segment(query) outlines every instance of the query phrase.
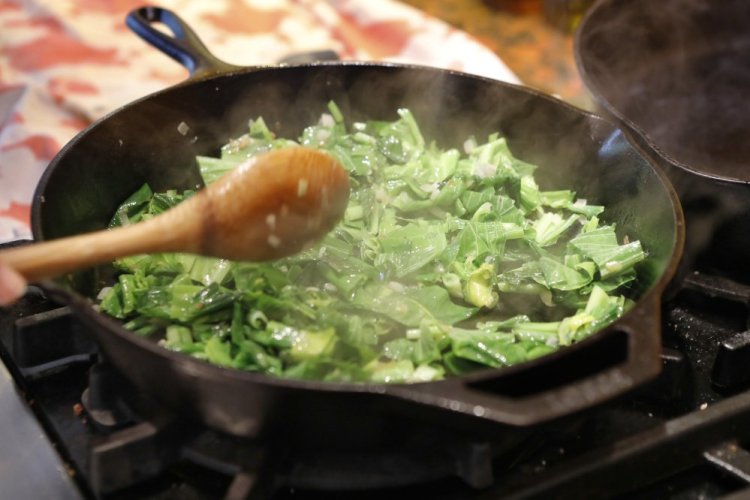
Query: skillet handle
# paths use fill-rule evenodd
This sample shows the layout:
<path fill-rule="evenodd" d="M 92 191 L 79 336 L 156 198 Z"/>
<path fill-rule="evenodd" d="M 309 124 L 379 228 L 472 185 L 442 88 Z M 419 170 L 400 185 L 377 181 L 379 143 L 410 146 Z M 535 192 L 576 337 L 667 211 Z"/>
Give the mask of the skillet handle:
<path fill-rule="evenodd" d="M 241 69 L 245 67 L 229 64 L 215 57 L 206 47 L 197 35 L 188 24 L 172 11 L 160 7 L 146 6 L 131 11 L 126 17 L 126 25 L 145 41 L 187 68 L 192 78 L 196 78 Z M 171 36 L 153 27 L 157 23 L 164 24 L 174 34 Z"/>
<path fill-rule="evenodd" d="M 467 417 L 472 420 L 523 427 L 543 423 L 606 402 L 655 377 L 661 370 L 661 301 L 657 291 L 651 291 L 634 309 L 604 330 L 577 345 L 517 366 L 499 370 L 488 370 L 471 375 L 432 383 L 386 386 L 385 395 L 394 398 L 414 410 L 440 411 L 446 416 Z"/>

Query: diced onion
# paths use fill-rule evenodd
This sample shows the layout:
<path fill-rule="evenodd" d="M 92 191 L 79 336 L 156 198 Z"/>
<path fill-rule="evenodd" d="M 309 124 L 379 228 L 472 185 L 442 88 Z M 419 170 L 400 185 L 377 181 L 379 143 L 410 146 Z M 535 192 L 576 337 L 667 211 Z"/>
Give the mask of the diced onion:
<path fill-rule="evenodd" d="M 477 162 L 474 169 L 474 175 L 481 178 L 487 178 L 495 176 L 497 172 L 497 166 L 486 162 Z"/>
<path fill-rule="evenodd" d="M 319 121 L 319 125 L 326 127 L 332 127 L 335 125 L 335 121 L 332 115 L 331 115 L 327 113 L 323 113 L 320 118 Z"/>

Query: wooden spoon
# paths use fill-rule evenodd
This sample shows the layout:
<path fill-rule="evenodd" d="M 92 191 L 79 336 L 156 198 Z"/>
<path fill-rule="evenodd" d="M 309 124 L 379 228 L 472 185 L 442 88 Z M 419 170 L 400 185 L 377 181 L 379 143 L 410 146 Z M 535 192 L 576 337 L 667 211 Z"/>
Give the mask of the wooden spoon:
<path fill-rule="evenodd" d="M 273 151 L 249 160 L 182 203 L 152 219 L 116 229 L 104 230 L 1 251 L 0 260 L 9 264 L 30 281 L 36 281 L 129 255 L 165 252 L 184 252 L 244 261 L 267 261 L 291 255 L 311 245 L 333 228 L 343 215 L 349 196 L 348 174 L 336 159 L 322 152 L 302 147 L 291 147 Z"/>

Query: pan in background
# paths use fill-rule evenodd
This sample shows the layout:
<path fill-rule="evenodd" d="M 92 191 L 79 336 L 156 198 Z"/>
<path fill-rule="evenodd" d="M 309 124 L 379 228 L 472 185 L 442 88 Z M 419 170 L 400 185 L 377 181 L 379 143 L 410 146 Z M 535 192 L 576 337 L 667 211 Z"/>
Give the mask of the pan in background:
<path fill-rule="evenodd" d="M 634 137 L 665 169 L 680 195 L 687 218 L 686 260 L 701 268 L 703 260 L 721 263 L 708 271 L 750 279 L 750 261 L 745 257 L 750 249 L 750 66 L 750 3 L 742 0 L 671 0 L 665 3 L 646 0 L 600 0 L 588 12 L 576 33 L 575 55 L 582 78 L 604 112 L 634 132 Z"/>

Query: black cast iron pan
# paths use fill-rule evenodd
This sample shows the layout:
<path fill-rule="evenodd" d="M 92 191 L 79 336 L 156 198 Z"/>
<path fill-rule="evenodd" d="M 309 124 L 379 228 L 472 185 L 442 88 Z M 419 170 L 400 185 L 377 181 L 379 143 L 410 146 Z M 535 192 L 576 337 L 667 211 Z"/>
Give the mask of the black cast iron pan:
<path fill-rule="evenodd" d="M 328 63 L 281 67 L 237 68 L 216 60 L 177 16 L 161 8 L 142 8 L 129 14 L 128 23 L 139 35 L 188 67 L 193 74 L 187 81 L 124 106 L 85 130 L 62 149 L 45 172 L 33 199 L 32 222 L 35 239 L 50 239 L 103 227 L 119 203 L 146 181 L 156 190 L 193 187 L 200 183 L 194 155 L 213 153 L 230 138 L 244 132 L 249 117 L 263 116 L 268 124 L 283 136 L 296 137 L 305 125 L 315 121 L 332 98 L 351 120 L 394 119 L 397 107 L 410 107 L 425 127 L 424 133 L 444 145 L 459 145 L 471 134 L 481 137 L 496 130 L 507 136 L 511 149 L 523 159 L 542 165 L 543 184 L 571 187 L 593 202 L 606 204 L 621 234 L 637 235 L 649 251 L 649 259 L 640 270 L 636 306 L 615 324 L 585 341 L 547 357 L 507 369 L 487 370 L 445 381 L 408 385 L 338 384 L 280 379 L 218 367 L 166 349 L 126 331 L 118 322 L 97 312 L 91 305 L 92 284 L 106 269 L 75 277 L 69 290 L 56 286 L 52 294 L 69 304 L 92 330 L 104 356 L 132 382 L 182 414 L 239 436 L 258 436 L 277 425 L 287 434 L 300 427 L 316 433 L 316 425 L 345 428 L 375 415 L 398 414 L 473 430 L 486 424 L 524 426 L 547 421 L 605 402 L 643 383 L 660 372 L 660 298 L 680 259 L 683 237 L 682 211 L 668 180 L 629 143 L 624 133 L 608 122 L 532 90 L 466 74 L 423 67 L 390 64 Z M 169 26 L 174 38 L 153 28 L 157 21 Z"/>
<path fill-rule="evenodd" d="M 712 270 L 746 282 L 750 279 L 750 266 L 746 257 L 750 246 L 750 140 L 750 3 L 743 0 L 671 0 L 667 3 L 644 0 L 600 0 L 588 12 L 576 33 L 575 54 L 581 76 L 604 113 L 634 132 L 634 136 L 661 164 L 680 195 L 687 219 L 687 259 L 696 263 L 709 262 Z"/>

